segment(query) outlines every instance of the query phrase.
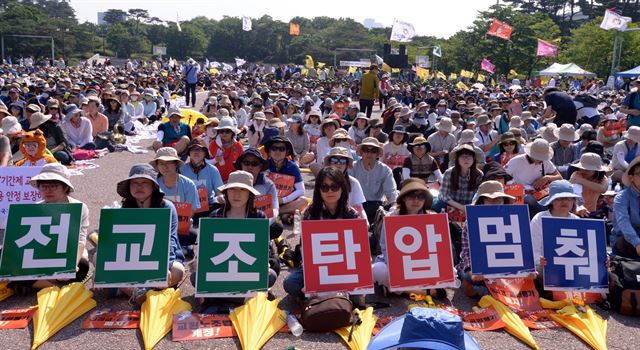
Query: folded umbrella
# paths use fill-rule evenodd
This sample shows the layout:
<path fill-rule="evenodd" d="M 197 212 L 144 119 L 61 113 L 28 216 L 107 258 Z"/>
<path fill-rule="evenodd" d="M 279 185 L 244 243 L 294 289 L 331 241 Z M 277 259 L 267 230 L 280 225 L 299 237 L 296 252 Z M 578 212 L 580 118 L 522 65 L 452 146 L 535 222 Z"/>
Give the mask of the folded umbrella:
<path fill-rule="evenodd" d="M 566 328 L 586 342 L 590 346 L 594 349 L 599 350 L 607 350 L 606 342 L 607 322 L 598 315 L 588 306 L 585 307 L 586 312 L 582 313 L 573 305 L 569 305 L 554 313 L 550 314 L 551 318 Z"/>
<path fill-rule="evenodd" d="M 160 340 L 166 336 L 171 329 L 172 325 L 173 315 L 177 314 L 181 312 L 191 310 L 191 305 L 187 302 L 181 300 L 181 294 L 180 289 L 168 288 L 160 291 L 150 291 L 146 293 L 146 299 L 141 308 L 140 327 L 146 350 L 152 349 Z"/>
<path fill-rule="evenodd" d="M 353 326 L 346 326 L 335 330 L 334 332 L 340 336 L 351 350 L 362 350 L 366 349 L 371 339 L 373 330 L 378 318 L 373 313 L 373 307 L 368 307 L 365 311 L 355 310 L 359 317 L 360 323 Z"/>
<path fill-rule="evenodd" d="M 7 288 L 8 283 L 0 283 L 0 301 L 2 301 L 8 298 L 14 294 L 14 293 L 13 289 Z"/>
<path fill-rule="evenodd" d="M 265 293 L 259 292 L 256 296 L 246 301 L 244 305 L 234 309 L 229 315 L 240 341 L 243 350 L 255 350 L 259 349 L 286 324 L 286 313 L 282 310 L 278 308 L 279 299 L 269 301 Z"/>
<path fill-rule="evenodd" d="M 496 300 L 491 295 L 485 295 L 480 300 L 478 304 L 484 308 L 491 306 L 493 306 L 500 317 L 506 325 L 505 330 L 509 333 L 521 340 L 532 348 L 535 349 L 539 349 L 528 328 L 523 322 L 517 314 L 504 304 Z"/>

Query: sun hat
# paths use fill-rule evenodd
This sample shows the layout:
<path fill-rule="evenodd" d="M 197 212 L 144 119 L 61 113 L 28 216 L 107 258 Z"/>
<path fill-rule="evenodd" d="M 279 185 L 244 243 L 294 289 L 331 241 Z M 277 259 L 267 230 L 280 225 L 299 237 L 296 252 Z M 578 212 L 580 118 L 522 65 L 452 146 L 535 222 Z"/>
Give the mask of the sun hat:
<path fill-rule="evenodd" d="M 505 132 L 504 134 L 500 135 L 500 141 L 497 143 L 498 145 L 499 146 L 504 143 L 509 142 L 517 142 L 516 149 L 521 145 L 521 141 L 517 138 L 515 137 L 513 133 L 509 132 Z"/>
<path fill-rule="evenodd" d="M 583 124 L 582 124 L 577 132 L 580 137 L 582 137 L 583 134 L 588 131 L 593 131 L 594 129 L 592 125 L 587 123 Z"/>
<path fill-rule="evenodd" d="M 241 170 L 242 168 L 242 163 L 245 158 L 249 156 L 253 156 L 257 158 L 262 164 L 261 171 L 267 170 L 268 166 L 268 162 L 263 156 L 261 152 L 256 148 L 249 148 L 245 150 L 244 150 L 234 163 L 234 165 L 237 170 Z"/>
<path fill-rule="evenodd" d="M 296 124 L 294 123 L 301 124 L 302 122 L 302 118 L 300 114 L 295 114 L 290 117 L 292 118 L 287 119 L 287 123 L 292 124 Z"/>
<path fill-rule="evenodd" d="M 570 124 L 562 124 L 559 128 L 554 130 L 554 133 L 556 137 L 560 140 L 571 142 L 574 142 L 580 139 L 580 135 L 576 132 L 574 126 Z"/>
<path fill-rule="evenodd" d="M 30 185 L 37 188 L 38 185 L 38 181 L 57 181 L 61 182 L 69 187 L 71 192 L 73 192 L 74 188 L 70 181 L 70 176 L 68 172 L 66 167 L 60 163 L 53 163 L 45 164 L 38 175 L 31 177 L 30 181 Z"/>
<path fill-rule="evenodd" d="M 272 118 L 267 122 L 267 126 L 273 128 L 282 128 L 286 127 L 286 123 L 285 123 L 281 120 L 278 118 Z"/>
<path fill-rule="evenodd" d="M 366 120 L 370 119 L 365 115 L 367 114 L 360 112 L 358 113 L 357 114 L 355 119 L 354 120 L 354 124 L 358 119 L 362 119 Z"/>
<path fill-rule="evenodd" d="M 327 125 L 332 124 L 334 125 L 336 129 L 340 129 L 340 124 L 338 120 L 331 118 L 327 118 L 325 119 L 324 119 L 321 125 L 321 129 L 324 129 Z"/>
<path fill-rule="evenodd" d="M 31 122 L 29 128 L 31 129 L 35 129 L 44 123 L 52 118 L 52 117 L 51 113 L 46 115 L 40 112 L 36 112 L 31 115 Z"/>
<path fill-rule="evenodd" d="M 420 191 L 426 193 L 427 197 L 425 203 L 425 207 L 431 208 L 433 201 L 433 196 L 423 179 L 417 178 L 408 178 L 401 183 L 401 189 L 395 203 L 399 203 L 408 193 L 415 191 Z"/>
<path fill-rule="evenodd" d="M 550 160 L 553 156 L 554 152 L 549 145 L 549 143 L 544 139 L 535 139 L 534 141 L 525 145 L 524 150 L 527 155 L 531 158 L 535 160 L 541 161 Z"/>
<path fill-rule="evenodd" d="M 117 192 L 121 197 L 125 197 L 129 196 L 129 185 L 131 180 L 138 178 L 143 178 L 152 181 L 157 192 L 162 193 L 162 192 L 157 181 L 157 173 L 151 165 L 144 163 L 139 163 L 133 165 L 130 170 L 128 178 L 117 183 Z"/>
<path fill-rule="evenodd" d="M 628 128 L 628 130 L 623 133 L 623 137 L 627 139 L 631 140 L 637 143 L 640 143 L 640 127 L 636 126 L 632 126 Z"/>
<path fill-rule="evenodd" d="M 478 116 L 477 115 L 476 122 L 477 120 L 477 125 L 480 126 L 490 124 L 492 123 L 488 115 L 483 114 Z"/>
<path fill-rule="evenodd" d="M 357 148 L 358 153 L 362 153 L 362 147 L 367 146 L 374 147 L 378 148 L 379 152 L 378 150 L 379 155 L 381 155 L 383 151 L 383 148 L 381 144 L 376 138 L 372 137 L 365 137 L 362 142 Z"/>
<path fill-rule="evenodd" d="M 368 123 L 369 127 L 374 128 L 378 127 L 382 127 L 382 120 L 378 118 L 371 118 Z"/>
<path fill-rule="evenodd" d="M 423 101 L 421 102 L 417 105 L 416 110 L 418 110 L 425 107 L 429 107 L 429 105 L 425 102 Z"/>
<path fill-rule="evenodd" d="M 336 142 L 341 139 L 345 139 L 352 140 L 351 136 L 350 136 L 346 130 L 342 129 L 337 129 L 334 133 L 329 141 L 329 145 L 330 147 L 334 147 Z"/>
<path fill-rule="evenodd" d="M 429 152 L 431 151 L 431 146 L 430 144 L 424 136 L 418 136 L 412 142 L 407 145 L 407 148 L 409 152 L 413 153 L 413 149 L 417 146 L 421 145 L 425 145 L 426 147 L 426 151 Z"/>
<path fill-rule="evenodd" d="M 202 125 L 206 128 L 210 126 L 213 127 L 217 127 L 219 124 L 219 119 L 215 117 L 210 117 L 212 118 L 208 118 L 208 120 Z"/>
<path fill-rule="evenodd" d="M 415 115 L 413 119 L 412 120 L 413 123 L 420 126 L 427 125 L 428 123 L 428 122 L 427 118 L 423 115 Z"/>
<path fill-rule="evenodd" d="M 252 119 L 257 120 L 266 120 L 266 117 L 264 112 L 255 112 L 253 115 Z"/>
<path fill-rule="evenodd" d="M 248 172 L 240 170 L 236 170 L 229 175 L 227 183 L 225 185 L 218 187 L 219 192 L 223 192 L 232 188 L 238 188 L 246 190 L 256 196 L 260 195 L 260 192 L 253 188 L 253 181 L 254 179 L 252 174 Z"/>
<path fill-rule="evenodd" d="M 460 317 L 442 309 L 419 307 L 414 307 L 404 315 L 390 322 L 375 336 L 370 341 L 367 350 L 379 350 L 401 348 L 414 348 L 448 350 L 480 350 L 479 346 L 475 340 L 463 327 L 463 323 Z"/>
<path fill-rule="evenodd" d="M 217 98 L 214 96 L 210 96 L 209 98 L 208 96 L 206 103 L 209 105 L 217 105 L 218 103 Z"/>
<path fill-rule="evenodd" d="M 321 118 L 322 114 L 321 114 L 320 110 L 316 109 L 312 109 L 307 115 L 307 117 L 314 116 L 318 116 L 316 117 Z"/>
<path fill-rule="evenodd" d="M 1 123 L 1 127 L 3 130 L 5 135 L 12 135 L 20 132 L 23 130 L 21 125 L 16 117 L 12 116 L 7 116 L 2 119 Z"/>
<path fill-rule="evenodd" d="M 49 99 L 48 101 L 47 99 L 46 106 L 48 108 L 59 108 L 59 103 L 57 99 Z"/>
<path fill-rule="evenodd" d="M 27 104 L 26 110 L 33 113 L 37 112 L 41 112 L 42 111 L 40 106 L 36 104 L 29 104 L 28 106 Z M 7 114 L 9 113 L 7 112 L 6 112 Z"/>
<path fill-rule="evenodd" d="M 513 116 L 510 121 L 509 124 L 510 129 L 511 127 L 520 128 L 525 125 L 521 117 L 519 116 Z"/>
<path fill-rule="evenodd" d="M 324 160 L 324 164 L 325 166 L 329 166 L 331 165 L 330 160 L 331 157 L 338 157 L 347 158 L 348 162 L 347 167 L 350 168 L 353 166 L 353 158 L 350 151 L 347 149 L 343 147 L 332 147 L 329 152 L 325 157 Z"/>
<path fill-rule="evenodd" d="M 533 116 L 530 111 L 523 111 L 520 117 L 523 122 L 527 120 L 534 120 L 537 118 L 533 117 Z"/>
<path fill-rule="evenodd" d="M 475 136 L 475 131 L 470 129 L 466 129 L 461 131 L 460 137 L 458 141 L 458 145 L 460 145 L 470 143 L 474 143 L 478 141 L 478 140 Z"/>
<path fill-rule="evenodd" d="M 402 107 L 400 113 L 400 117 L 402 117 L 413 114 L 413 111 L 408 107 Z"/>
<path fill-rule="evenodd" d="M 541 206 L 549 206 L 555 199 L 564 198 L 582 198 L 576 194 L 575 195 L 573 185 L 569 181 L 565 180 L 557 180 L 552 182 L 549 186 L 549 195 L 538 202 Z"/>
<path fill-rule="evenodd" d="M 599 172 L 603 171 L 607 171 L 610 169 L 605 165 L 603 164 L 601 156 L 595 153 L 590 152 L 586 152 L 581 155 L 580 160 L 570 165 L 573 167 L 580 169 Z"/>
<path fill-rule="evenodd" d="M 231 130 L 236 136 L 239 132 L 239 131 L 235 126 L 231 117 L 223 117 L 222 119 L 221 117 L 219 124 L 219 125 L 214 129 L 218 131 L 226 129 L 227 130 Z"/>
<path fill-rule="evenodd" d="M 490 181 L 485 181 L 480 184 L 476 193 L 472 201 L 472 205 L 475 205 L 478 200 L 482 197 L 491 198 L 491 199 L 500 198 L 504 198 L 508 200 L 510 204 L 514 202 L 516 198 L 505 193 L 504 192 L 504 188 L 502 183 L 492 180 L 488 180 Z"/>
<path fill-rule="evenodd" d="M 168 115 L 168 118 L 170 118 L 175 115 L 179 116 L 181 119 L 185 117 L 184 116 L 179 109 L 173 109 L 169 111 L 167 115 Z"/>
<path fill-rule="evenodd" d="M 438 131 L 445 131 L 449 133 L 450 133 L 454 132 L 457 128 L 453 125 L 452 120 L 448 117 L 444 117 L 435 125 Z"/>
<path fill-rule="evenodd" d="M 205 159 L 212 159 L 212 157 L 209 151 L 208 147 L 205 142 L 204 139 L 200 138 L 193 138 L 189 143 L 187 147 L 187 152 L 189 153 L 192 149 L 197 148 L 198 148 L 202 149 L 205 153 Z"/>
<path fill-rule="evenodd" d="M 266 153 L 269 154 L 271 148 L 274 143 L 284 143 L 287 150 L 286 153 L 287 156 L 291 156 L 295 153 L 294 152 L 293 146 L 290 140 L 283 136 L 279 135 L 272 138 L 264 144 L 264 148 Z"/>
<path fill-rule="evenodd" d="M 479 155 L 476 151 L 474 147 L 468 144 L 457 145 L 453 150 L 452 149 L 449 153 L 449 159 L 451 160 L 455 160 L 457 156 L 458 153 L 462 151 L 468 151 L 474 154 L 476 161 L 480 161 L 481 159 L 481 155 Z"/>
<path fill-rule="evenodd" d="M 634 168 L 636 165 L 640 163 L 640 156 L 637 157 L 631 161 L 624 174 L 622 178 L 622 181 L 625 186 L 628 187 L 631 185 L 631 175 L 629 174 L 630 170 Z"/>
<path fill-rule="evenodd" d="M 83 111 L 74 104 L 69 104 L 68 106 L 67 104 L 66 112 L 65 114 L 67 118 L 69 118 L 73 116 L 77 113 L 81 113 Z"/>
<path fill-rule="evenodd" d="M 484 174 L 482 180 L 483 181 L 488 181 L 498 179 L 503 179 L 505 184 L 513 179 L 513 178 L 501 165 L 499 162 L 489 162 L 485 164 L 482 170 Z"/>
<path fill-rule="evenodd" d="M 539 129 L 539 133 L 543 139 L 549 143 L 555 142 L 558 141 L 558 137 L 556 136 L 555 131 L 556 127 L 551 126 L 547 125 L 547 126 L 542 127 Z"/>
<path fill-rule="evenodd" d="M 180 158 L 177 153 L 176 149 L 172 147 L 163 147 L 158 149 L 155 156 L 153 160 L 148 163 L 157 171 L 157 160 L 170 161 L 178 161 L 178 166 L 182 166 L 184 163 Z"/>

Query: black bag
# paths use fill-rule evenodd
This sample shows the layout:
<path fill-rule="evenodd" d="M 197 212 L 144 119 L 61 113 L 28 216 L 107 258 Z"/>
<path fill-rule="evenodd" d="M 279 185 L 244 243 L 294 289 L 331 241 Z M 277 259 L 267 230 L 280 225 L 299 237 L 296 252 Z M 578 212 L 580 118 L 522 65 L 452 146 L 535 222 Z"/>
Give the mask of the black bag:
<path fill-rule="evenodd" d="M 305 330 L 316 332 L 328 332 L 352 324 L 352 316 L 353 306 L 347 295 L 342 293 L 337 293 L 326 296 L 310 298 L 306 303 L 301 315 L 301 323 Z"/>
<path fill-rule="evenodd" d="M 640 261 L 617 256 L 611 258 L 610 263 L 609 286 L 609 302 L 612 309 L 624 315 L 633 316 L 640 316 Z"/>
<path fill-rule="evenodd" d="M 114 152 L 115 150 L 115 145 L 116 143 L 114 135 L 112 131 L 106 131 L 104 132 L 98 133 L 95 138 L 96 149 L 102 149 L 107 148 L 110 152 Z"/>

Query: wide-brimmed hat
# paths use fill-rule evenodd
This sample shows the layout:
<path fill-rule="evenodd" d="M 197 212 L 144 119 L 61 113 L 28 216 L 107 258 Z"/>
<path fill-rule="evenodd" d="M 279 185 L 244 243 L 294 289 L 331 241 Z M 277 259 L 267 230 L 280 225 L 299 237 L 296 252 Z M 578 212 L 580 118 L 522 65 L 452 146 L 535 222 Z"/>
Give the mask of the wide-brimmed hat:
<path fill-rule="evenodd" d="M 131 167 L 128 178 L 117 183 L 117 193 L 122 197 L 128 197 L 130 192 L 129 187 L 130 181 L 134 179 L 141 178 L 149 180 L 153 183 L 156 191 L 162 194 L 162 192 L 157 181 L 157 173 L 151 165 L 144 163 L 138 163 L 140 164 L 135 164 Z"/>
<path fill-rule="evenodd" d="M 358 153 L 362 153 L 361 152 L 362 147 L 367 146 L 374 147 L 378 148 L 379 152 L 377 153 L 382 154 L 383 150 L 383 148 L 381 144 L 376 138 L 372 137 L 365 137 L 362 142 L 357 148 Z"/>
<path fill-rule="evenodd" d="M 46 115 L 40 112 L 36 112 L 31 115 L 31 122 L 29 127 L 30 129 L 34 129 L 38 127 L 44 123 L 52 118 L 52 117 L 51 113 Z"/>
<path fill-rule="evenodd" d="M 230 130 L 236 135 L 240 132 L 239 131 L 235 126 L 232 118 L 230 117 L 222 117 L 224 118 L 220 119 L 219 125 L 214 129 L 218 131 L 223 129 Z"/>
<path fill-rule="evenodd" d="M 630 126 L 627 131 L 623 133 L 623 137 L 630 140 L 637 142 L 635 143 L 640 143 L 640 127 L 636 126 Z"/>
<path fill-rule="evenodd" d="M 254 179 L 252 174 L 248 172 L 240 170 L 237 170 L 229 174 L 228 180 L 226 184 L 217 188 L 221 193 L 232 188 L 240 188 L 248 191 L 255 196 L 260 195 L 260 192 L 253 188 L 253 181 Z"/>
<path fill-rule="evenodd" d="M 302 116 L 299 114 L 294 114 L 290 117 L 292 118 L 287 119 L 287 123 L 292 124 L 301 124 L 302 122 Z"/>
<path fill-rule="evenodd" d="M 520 146 L 521 142 L 521 140 L 520 140 L 514 136 L 514 134 L 510 132 L 505 132 L 504 134 L 500 135 L 500 141 L 496 144 L 501 145 L 507 142 L 517 142 L 516 149 Z"/>
<path fill-rule="evenodd" d="M 549 186 L 549 195 L 538 202 L 543 206 L 547 206 L 551 204 L 555 199 L 564 198 L 582 198 L 576 194 L 575 195 L 573 185 L 569 181 L 565 180 L 557 180 L 552 182 Z"/>
<path fill-rule="evenodd" d="M 468 144 L 463 144 L 456 146 L 454 149 L 449 152 L 449 159 L 451 160 L 455 160 L 457 156 L 458 153 L 462 151 L 468 151 L 474 154 L 474 156 L 477 162 L 481 160 L 482 157 L 479 154 L 474 147 Z"/>
<path fill-rule="evenodd" d="M 582 138 L 582 136 L 585 132 L 594 130 L 593 126 L 590 124 L 586 123 L 581 125 L 577 132 L 580 137 Z"/>
<path fill-rule="evenodd" d="M 539 129 L 539 133 L 543 139 L 549 143 L 553 142 L 558 141 L 558 137 L 556 135 L 555 131 L 556 127 L 551 126 L 547 125 L 548 126 L 544 126 Z"/>
<path fill-rule="evenodd" d="M 202 126 L 206 128 L 210 126 L 212 127 L 216 127 L 219 125 L 220 121 L 218 118 L 214 117 L 210 118 L 208 118 L 208 120 Z"/>
<path fill-rule="evenodd" d="M 71 192 L 73 192 L 74 188 L 70 181 L 70 176 L 68 172 L 66 167 L 60 163 L 53 163 L 45 164 L 38 175 L 31 177 L 30 181 L 30 185 L 37 188 L 38 181 L 57 181 L 61 182 L 69 187 Z"/>
<path fill-rule="evenodd" d="M 170 161 L 178 161 L 178 166 L 182 166 L 184 163 L 180 158 L 177 153 L 176 149 L 172 147 L 163 147 L 158 149 L 155 156 L 153 160 L 148 163 L 157 171 L 157 160 Z"/>
<path fill-rule="evenodd" d="M 427 125 L 428 123 L 428 122 L 427 118 L 423 115 L 415 115 L 413 119 L 412 120 L 413 123 L 420 126 Z"/>
<path fill-rule="evenodd" d="M 478 138 L 475 137 L 475 133 L 474 130 L 469 129 L 465 129 L 460 133 L 460 137 L 457 144 L 462 145 L 460 144 L 474 143 L 478 141 Z"/>
<path fill-rule="evenodd" d="M 504 192 L 504 188 L 502 183 L 492 180 L 488 180 L 490 181 L 485 181 L 480 184 L 477 191 L 472 201 L 472 204 L 475 205 L 479 198 L 484 197 L 493 199 L 498 198 L 504 198 L 509 201 L 508 205 L 513 202 L 516 198 L 505 193 Z"/>
<path fill-rule="evenodd" d="M 636 165 L 640 163 L 640 156 L 638 156 L 632 160 L 626 170 L 622 178 L 622 181 L 625 186 L 628 187 L 631 185 L 631 175 L 629 174 L 630 170 L 634 168 Z"/>
<path fill-rule="evenodd" d="M 535 160 L 541 161 L 550 160 L 553 156 L 554 152 L 552 148 L 550 147 L 548 142 L 544 139 L 535 139 L 534 141 L 525 145 L 524 150 L 527 155 L 531 158 Z"/>
<path fill-rule="evenodd" d="M 350 168 L 353 166 L 353 158 L 350 151 L 347 149 L 343 147 L 332 147 L 329 153 L 325 156 L 324 160 L 324 164 L 325 166 L 329 166 L 331 165 L 330 160 L 331 157 L 340 157 L 348 159 L 348 162 L 347 167 Z"/>
<path fill-rule="evenodd" d="M 173 116 L 179 116 L 181 119 L 185 117 L 184 116 L 179 109 L 173 109 L 168 111 L 167 117 L 170 118 Z"/>
<path fill-rule="evenodd" d="M 278 118 L 272 118 L 267 122 L 267 126 L 273 128 L 282 128 L 286 127 L 286 123 L 285 123 L 281 120 Z"/>
<path fill-rule="evenodd" d="M 319 118 L 323 117 L 322 116 L 322 114 L 320 110 L 316 109 L 312 109 L 307 115 L 307 119 L 308 118 L 312 116 L 317 116 Z"/>
<path fill-rule="evenodd" d="M 266 117 L 264 112 L 259 111 L 254 113 L 252 119 L 257 120 L 266 120 Z"/>
<path fill-rule="evenodd" d="M 417 136 L 412 142 L 407 145 L 407 148 L 409 152 L 413 153 L 413 149 L 417 146 L 421 145 L 425 145 L 426 147 L 426 152 L 430 152 L 431 150 L 431 146 L 427 140 L 424 136 Z"/>
<path fill-rule="evenodd" d="M 414 348 L 448 350 L 479 350 L 480 348 L 475 339 L 464 330 L 462 318 L 445 310 L 434 308 L 414 307 L 406 314 L 390 322 L 370 341 L 367 350 L 380 350 L 400 348 Z"/>
<path fill-rule="evenodd" d="M 523 111 L 520 117 L 523 122 L 527 120 L 535 120 L 536 118 L 532 115 L 530 111 Z"/>
<path fill-rule="evenodd" d="M 242 163 L 245 158 L 249 156 L 253 156 L 257 158 L 262 162 L 262 166 L 261 171 L 267 170 L 268 166 L 268 162 L 263 156 L 261 152 L 256 148 L 249 148 L 243 151 L 243 152 L 238 158 L 234 164 L 235 168 L 238 170 L 242 170 Z"/>
<path fill-rule="evenodd" d="M 382 127 L 382 120 L 378 118 L 373 118 L 369 120 L 368 124 L 370 128 Z"/>
<path fill-rule="evenodd" d="M 205 153 L 205 159 L 212 159 L 212 157 L 210 153 L 207 145 L 205 141 L 201 138 L 193 138 L 189 143 L 187 147 L 187 151 L 190 152 L 193 148 L 198 148 L 202 149 Z"/>
<path fill-rule="evenodd" d="M 479 115 L 476 119 L 477 125 L 480 126 L 490 124 L 492 123 L 491 118 L 490 120 L 489 116 L 482 114 L 484 115 Z"/>
<path fill-rule="evenodd" d="M 439 121 L 441 122 L 436 123 L 435 127 L 436 127 L 438 131 L 445 131 L 449 133 L 455 132 L 456 128 L 457 127 L 453 125 L 452 120 L 448 117 L 444 117 Z"/>
<path fill-rule="evenodd" d="M 408 133 L 402 125 L 397 125 L 393 127 L 393 128 L 389 133 L 389 139 L 392 140 L 393 140 L 393 134 L 399 133 L 404 134 L 404 138 L 402 142 L 404 143 L 407 141 L 408 137 Z"/>
<path fill-rule="evenodd" d="M 484 165 L 482 170 L 484 174 L 483 177 L 483 181 L 488 181 L 496 179 L 503 179 L 505 183 L 510 181 L 514 178 L 508 173 L 507 173 L 503 166 L 498 162 L 489 162 Z"/>
<path fill-rule="evenodd" d="M 49 99 L 48 101 L 47 99 L 46 106 L 48 108 L 59 108 L 59 101 L 56 99 Z"/>
<path fill-rule="evenodd" d="M 424 101 L 420 102 L 416 107 L 416 110 L 418 110 L 425 107 L 429 107 L 429 105 L 425 102 Z"/>
<path fill-rule="evenodd" d="M 284 143 L 287 150 L 286 152 L 287 156 L 292 156 L 294 152 L 292 142 L 285 137 L 280 135 L 279 135 L 272 138 L 264 144 L 264 148 L 266 153 L 269 154 L 271 147 L 274 143 Z"/>
<path fill-rule="evenodd" d="M 42 110 L 40 106 L 36 104 L 28 104 L 26 108 L 26 110 L 33 113 L 37 112 L 41 112 Z M 0 107 L 0 111 L 2 111 L 3 107 Z M 9 112 L 5 112 L 8 114 L 9 114 Z"/>
<path fill-rule="evenodd" d="M 571 164 L 571 166 L 577 168 L 585 170 L 600 172 L 604 171 L 608 171 L 610 169 L 604 164 L 603 164 L 601 156 L 595 153 L 587 152 L 582 154 L 578 162 Z"/>
<path fill-rule="evenodd" d="M 409 193 L 414 191 L 418 191 L 426 193 L 427 197 L 425 204 L 425 208 L 426 207 L 430 209 L 433 203 L 433 196 L 429 190 L 424 180 L 419 178 L 408 178 L 401 183 L 401 189 L 397 198 L 396 202 L 398 203 Z"/>
<path fill-rule="evenodd" d="M 21 125 L 16 117 L 12 116 L 8 116 L 3 118 L 1 123 L 1 127 L 3 130 L 5 135 L 12 135 L 20 132 L 23 130 Z"/>
<path fill-rule="evenodd" d="M 510 128 L 514 127 L 516 128 L 520 128 L 524 126 L 524 123 L 521 117 L 519 116 L 513 116 L 509 122 L 509 126 Z"/>
<path fill-rule="evenodd" d="M 400 113 L 400 117 L 402 117 L 413 114 L 413 111 L 408 107 L 402 107 Z"/>
<path fill-rule="evenodd" d="M 71 118 L 72 117 L 77 113 L 81 113 L 83 111 L 74 104 L 69 104 L 66 109 L 65 114 L 67 118 Z"/>
<path fill-rule="evenodd" d="M 354 124 L 358 119 L 360 119 L 368 120 L 369 119 L 365 113 L 359 112 L 356 116 L 354 120 Z"/>
<path fill-rule="evenodd" d="M 560 140 L 572 142 L 574 142 L 580 139 L 580 135 L 576 132 L 574 126 L 570 124 L 562 124 L 559 129 L 554 130 L 554 133 L 556 137 Z"/>

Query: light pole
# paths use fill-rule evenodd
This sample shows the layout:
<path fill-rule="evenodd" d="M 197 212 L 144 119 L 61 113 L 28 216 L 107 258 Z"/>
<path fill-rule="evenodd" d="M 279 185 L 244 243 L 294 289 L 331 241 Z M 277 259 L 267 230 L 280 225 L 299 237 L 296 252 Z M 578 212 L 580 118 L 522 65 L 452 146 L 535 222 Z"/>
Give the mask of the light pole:
<path fill-rule="evenodd" d="M 640 31 L 640 28 L 630 28 L 622 31 L 618 30 L 616 30 L 614 40 L 614 44 L 612 56 L 612 62 L 611 66 L 610 75 L 612 77 L 614 76 L 619 59 L 621 55 L 621 46 L 619 49 L 618 46 L 619 32 L 631 32 Z"/>

